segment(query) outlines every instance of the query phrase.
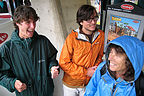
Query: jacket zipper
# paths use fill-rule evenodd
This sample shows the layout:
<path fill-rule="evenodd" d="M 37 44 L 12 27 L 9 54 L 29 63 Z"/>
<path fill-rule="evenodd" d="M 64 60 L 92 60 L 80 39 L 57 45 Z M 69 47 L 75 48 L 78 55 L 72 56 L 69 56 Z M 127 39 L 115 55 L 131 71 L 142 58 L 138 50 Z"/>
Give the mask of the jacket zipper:
<path fill-rule="evenodd" d="M 30 61 L 30 65 L 32 72 L 32 76 L 34 76 L 34 77 L 29 79 L 32 79 L 33 83 L 35 79 L 35 76 L 36 77 L 34 73 L 35 73 L 33 63 L 32 65 L 33 61 L 32 63 L 32 58 L 31 57 L 33 56 L 30 55 L 31 53 L 27 39 L 25 39 L 26 43 L 26 51 L 29 53 L 27 53 L 29 57 Z M 35 86 L 34 84 L 33 86 Z M 37 89 L 36 88 L 36 90 L 37 90 Z"/>
<path fill-rule="evenodd" d="M 117 83 L 118 82 L 116 82 L 113 87 L 112 90 L 111 96 L 113 96 L 113 95 L 115 92 L 116 87 Z"/>
<path fill-rule="evenodd" d="M 121 80 L 120 82 L 116 82 L 111 90 L 112 90 L 111 96 L 115 96 L 118 89 L 117 87 L 116 89 L 116 85 L 121 82 L 124 80 Z"/>
<path fill-rule="evenodd" d="M 92 47 L 92 43 L 91 45 L 90 54 L 91 58 L 90 56 L 91 60 L 90 58 L 90 64 L 91 64 L 92 54 L 92 50 L 93 52 Z M 93 66 L 91 66 L 91 67 L 92 67 Z"/>

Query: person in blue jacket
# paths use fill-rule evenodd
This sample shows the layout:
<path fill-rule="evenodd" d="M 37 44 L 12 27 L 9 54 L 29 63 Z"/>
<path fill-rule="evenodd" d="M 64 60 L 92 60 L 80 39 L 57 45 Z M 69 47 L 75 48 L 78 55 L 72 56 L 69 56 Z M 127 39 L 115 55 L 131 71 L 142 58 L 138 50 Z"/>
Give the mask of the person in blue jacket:
<path fill-rule="evenodd" d="M 17 96 L 53 96 L 54 89 L 53 78 L 57 77 L 59 72 L 58 69 L 59 68 L 58 63 L 56 59 L 57 51 L 48 38 L 42 35 L 39 35 L 35 30 L 36 25 L 36 21 L 40 19 L 36 12 L 32 7 L 22 5 L 18 7 L 17 7 L 14 13 L 13 20 L 14 25 L 16 29 L 15 30 L 12 34 L 11 39 L 5 43 L 0 47 L 0 56 L 1 60 L 0 65 L 0 85 L 1 85 L 6 88 L 11 92 L 15 91 L 16 95 Z M 1 93 L 0 96 L 2 95 Z"/>
<path fill-rule="evenodd" d="M 98 67 L 91 79 L 89 83 L 86 87 L 85 95 L 83 96 L 136 96 L 136 94 L 135 81 L 137 80 L 141 73 L 144 62 L 144 42 L 141 41 L 135 37 L 129 36 L 121 36 L 109 42 L 106 48 L 106 60 L 101 63 Z"/>

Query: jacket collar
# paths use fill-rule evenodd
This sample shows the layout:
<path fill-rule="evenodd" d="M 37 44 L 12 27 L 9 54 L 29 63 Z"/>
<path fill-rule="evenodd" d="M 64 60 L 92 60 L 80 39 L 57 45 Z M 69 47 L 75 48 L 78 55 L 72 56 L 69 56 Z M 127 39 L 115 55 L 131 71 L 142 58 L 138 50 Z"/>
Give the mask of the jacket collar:
<path fill-rule="evenodd" d="M 26 46 L 29 46 L 32 42 L 33 41 L 37 38 L 38 35 L 36 31 L 34 33 L 33 37 L 25 39 L 20 38 L 18 34 L 20 33 L 18 32 L 20 31 L 16 30 L 12 33 L 11 41 L 14 41 L 16 43 L 21 43 Z"/>
<path fill-rule="evenodd" d="M 14 41 L 21 41 L 25 39 L 20 38 L 18 34 L 19 34 L 19 31 L 17 30 L 15 30 L 12 34 L 11 40 Z M 26 39 L 28 39 L 31 40 L 29 39 L 34 40 L 37 36 L 38 35 L 36 31 L 34 31 L 34 33 L 33 37 L 29 38 Z"/>
<path fill-rule="evenodd" d="M 103 74 L 101 78 L 106 82 L 104 83 L 111 83 L 118 84 L 119 83 L 125 85 L 129 84 L 133 84 L 134 81 L 126 81 L 123 79 L 119 77 L 119 78 L 115 80 L 110 74 L 108 71 L 107 69 L 107 71 L 104 75 Z"/>
<path fill-rule="evenodd" d="M 79 28 L 75 30 L 74 31 L 78 33 L 77 39 L 80 40 L 88 41 L 89 43 L 89 40 L 86 35 L 85 35 L 81 33 L 80 34 L 80 29 Z M 93 33 L 92 42 L 94 42 L 94 41 L 98 36 L 98 35 L 101 33 L 97 31 Z"/>

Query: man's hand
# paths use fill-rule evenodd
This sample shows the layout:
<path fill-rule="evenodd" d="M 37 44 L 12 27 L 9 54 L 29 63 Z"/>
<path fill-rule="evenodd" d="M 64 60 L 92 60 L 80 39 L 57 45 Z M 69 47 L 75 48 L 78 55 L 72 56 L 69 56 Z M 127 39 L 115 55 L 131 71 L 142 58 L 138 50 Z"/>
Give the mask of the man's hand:
<path fill-rule="evenodd" d="M 53 66 L 51 69 L 51 75 L 52 73 L 51 78 L 56 78 L 58 76 L 59 72 L 58 70 L 59 66 Z"/>
<path fill-rule="evenodd" d="M 98 66 L 94 66 L 87 69 L 87 74 L 89 77 L 93 77 L 92 76 L 94 73 L 97 67 Z"/>
<path fill-rule="evenodd" d="M 15 83 L 15 88 L 16 88 L 18 92 L 22 92 L 22 91 L 26 90 L 27 87 L 25 83 L 23 83 L 19 80 L 16 80 Z"/>

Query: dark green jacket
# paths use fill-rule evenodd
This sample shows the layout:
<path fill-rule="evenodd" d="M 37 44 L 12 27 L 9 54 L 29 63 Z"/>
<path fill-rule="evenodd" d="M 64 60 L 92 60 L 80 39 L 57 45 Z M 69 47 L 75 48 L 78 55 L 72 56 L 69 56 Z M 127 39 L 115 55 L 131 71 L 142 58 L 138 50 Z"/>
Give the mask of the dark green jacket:
<path fill-rule="evenodd" d="M 52 66 L 54 66 L 58 65 L 56 58 L 57 51 L 51 43 L 45 36 L 39 35 L 35 32 L 34 31 L 34 35 L 32 38 L 24 39 L 20 39 L 18 35 L 18 31 L 14 31 L 12 35 L 12 38 L 4 44 L 2 46 L 0 49 L 1 62 L 0 63 L 0 85 L 4 86 L 5 87 L 11 92 L 12 92 L 16 91 L 16 95 L 19 96 L 52 96 L 53 91 L 54 87 L 53 80 L 52 81 L 50 70 Z M 20 93 L 14 88 L 14 84 L 17 79 L 21 81 L 27 85 L 27 89 L 24 91 Z"/>

